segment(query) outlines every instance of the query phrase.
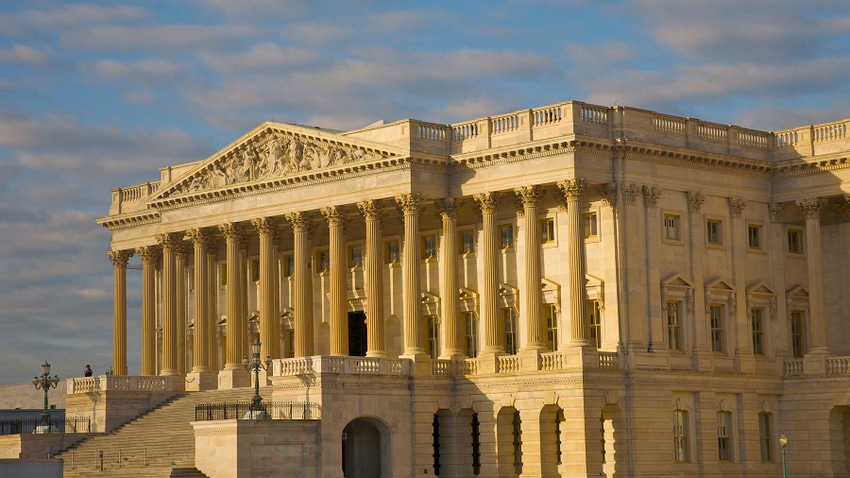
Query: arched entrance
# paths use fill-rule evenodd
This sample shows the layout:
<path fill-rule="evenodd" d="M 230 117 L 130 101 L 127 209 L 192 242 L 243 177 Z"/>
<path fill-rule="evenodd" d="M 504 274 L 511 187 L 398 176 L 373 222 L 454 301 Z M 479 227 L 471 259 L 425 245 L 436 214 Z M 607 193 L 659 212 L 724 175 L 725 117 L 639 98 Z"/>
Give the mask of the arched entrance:
<path fill-rule="evenodd" d="M 390 436 L 389 431 L 383 423 L 377 420 L 369 418 L 358 418 L 348 423 L 342 432 L 342 455 L 343 471 L 345 478 L 378 478 L 391 476 L 390 451 Z"/>

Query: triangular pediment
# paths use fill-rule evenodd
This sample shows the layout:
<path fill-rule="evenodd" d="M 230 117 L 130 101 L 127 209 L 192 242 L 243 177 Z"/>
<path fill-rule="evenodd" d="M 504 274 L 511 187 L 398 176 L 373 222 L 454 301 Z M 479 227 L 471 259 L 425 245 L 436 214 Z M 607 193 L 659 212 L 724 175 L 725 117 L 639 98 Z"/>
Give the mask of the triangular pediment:
<path fill-rule="evenodd" d="M 205 160 L 201 161 L 182 175 L 163 185 L 151 199 L 150 203 L 157 203 L 176 198 L 188 197 L 252 185 L 270 184 L 283 178 L 299 176 L 319 171 L 350 167 L 353 163 L 369 163 L 407 154 L 399 148 L 347 137 L 317 129 L 293 125 L 266 122 Z"/>
<path fill-rule="evenodd" d="M 693 288 L 693 284 L 679 274 L 677 273 L 672 275 L 661 281 L 662 287 L 669 287 L 686 288 L 691 289 Z"/>
<path fill-rule="evenodd" d="M 809 294 L 807 290 L 800 285 L 798 285 L 786 291 L 786 299 L 803 299 L 808 300 Z"/>
<path fill-rule="evenodd" d="M 747 289 L 747 295 L 775 296 L 775 294 L 764 281 L 757 281 L 749 286 Z"/>
<path fill-rule="evenodd" d="M 735 292 L 735 288 L 728 283 L 722 279 L 717 279 L 711 282 L 710 282 L 705 285 L 706 290 L 709 290 L 715 292 L 724 292 L 731 293 Z"/>

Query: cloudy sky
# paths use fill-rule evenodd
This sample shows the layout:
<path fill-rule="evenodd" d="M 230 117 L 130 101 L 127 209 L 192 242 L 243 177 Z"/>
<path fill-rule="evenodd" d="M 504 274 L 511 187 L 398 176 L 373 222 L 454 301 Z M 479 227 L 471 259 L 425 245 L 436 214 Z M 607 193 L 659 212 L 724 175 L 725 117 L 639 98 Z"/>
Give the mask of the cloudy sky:
<path fill-rule="evenodd" d="M 112 268 L 106 257 L 110 233 L 93 222 L 108 212 L 111 189 L 157 179 L 157 167 L 205 158 L 266 119 L 347 129 L 409 117 L 447 123 L 574 99 L 605 105 L 627 105 L 770 131 L 850 117 L 850 6 L 847 0 L 593 0 L 433 1 L 217 0 L 86 2 L 32 0 L 25 2 L 0 2 L 0 384 L 30 380 L 46 358 L 61 377 L 80 376 L 87 362 L 100 374 L 111 364 Z M 129 372 L 139 373 L 139 272 L 129 274 Z"/>

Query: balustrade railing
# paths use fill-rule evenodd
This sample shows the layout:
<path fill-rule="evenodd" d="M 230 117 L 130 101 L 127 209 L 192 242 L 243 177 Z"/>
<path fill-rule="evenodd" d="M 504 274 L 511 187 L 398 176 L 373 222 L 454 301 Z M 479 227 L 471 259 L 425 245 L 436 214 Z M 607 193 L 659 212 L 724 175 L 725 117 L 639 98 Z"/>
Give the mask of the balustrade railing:
<path fill-rule="evenodd" d="M 847 124 L 842 122 L 843 123 L 838 123 L 818 125 L 813 127 L 813 142 L 823 142 L 844 139 L 847 137 Z"/>
<path fill-rule="evenodd" d="M 468 139 L 476 138 L 479 133 L 479 128 L 478 123 L 472 122 L 474 123 L 468 123 L 457 125 L 452 126 L 452 141 L 458 141 Z"/>
<path fill-rule="evenodd" d="M 171 377 L 141 376 L 131 376 L 103 375 L 103 376 L 79 378 L 71 378 L 66 381 L 66 390 L 68 394 L 85 393 L 104 391 L 136 391 L 159 392 L 168 392 L 173 391 L 173 382 Z"/>
<path fill-rule="evenodd" d="M 600 369 L 618 369 L 618 352 L 603 352 L 599 351 L 598 354 L 598 361 Z"/>
<path fill-rule="evenodd" d="M 687 128 L 687 120 L 683 118 L 668 116 L 655 115 L 652 119 L 652 125 L 654 130 L 668 133 L 682 135 L 686 134 Z"/>
<path fill-rule="evenodd" d="M 199 404 L 195 405 L 195 421 L 205 421 L 235 419 L 244 420 L 313 420 L 321 418 L 320 408 L 318 404 L 313 402 L 262 402 L 256 407 L 252 402 L 245 401 L 241 402 L 231 402 Z"/>
<path fill-rule="evenodd" d="M 42 425 L 40 416 L 36 417 L 32 417 L 7 419 L 0 420 L 0 435 L 16 435 L 38 433 L 46 431 L 41 429 Z M 91 427 L 91 423 L 89 417 L 65 417 L 63 418 L 51 418 L 50 433 L 90 433 Z"/>
<path fill-rule="evenodd" d="M 392 375 L 405 376 L 409 375 L 409 360 L 401 359 L 365 357 L 337 357 L 315 356 L 310 357 L 283 359 L 279 360 L 275 373 L 279 376 L 295 376 L 322 373 L 362 375 Z"/>
<path fill-rule="evenodd" d="M 442 125 L 434 124 L 420 123 L 417 129 L 419 138 L 442 141 L 445 139 L 445 130 L 446 126 Z"/>
<path fill-rule="evenodd" d="M 696 129 L 698 137 L 706 140 L 719 142 L 726 141 L 727 137 L 727 130 L 725 126 L 701 122 L 697 124 Z"/>
<path fill-rule="evenodd" d="M 580 108 L 580 118 L 583 122 L 599 124 L 607 124 L 608 120 L 608 108 L 599 106 L 582 104 Z"/>
<path fill-rule="evenodd" d="M 850 374 L 850 357 L 845 356 L 843 357 L 835 357 L 827 358 L 827 374 L 838 374 L 843 375 Z"/>
<path fill-rule="evenodd" d="M 520 368 L 520 357 L 513 355 L 507 355 L 505 356 L 498 356 L 498 366 L 497 373 L 507 373 L 518 372 Z"/>
<path fill-rule="evenodd" d="M 803 375 L 804 367 L 803 359 L 793 359 L 784 361 L 783 366 L 784 370 L 783 372 L 784 376 L 799 376 Z"/>
<path fill-rule="evenodd" d="M 562 107 L 559 105 L 557 106 L 552 106 L 540 108 L 532 110 L 533 126 L 539 126 L 550 125 L 560 123 L 562 120 L 564 115 Z"/>
<path fill-rule="evenodd" d="M 545 371 L 560 370 L 564 368 L 565 362 L 563 354 L 559 352 L 546 352 L 541 354 L 541 370 Z"/>
<path fill-rule="evenodd" d="M 515 113 L 491 118 L 491 134 L 499 134 L 506 133 L 518 130 L 520 125 L 520 115 Z"/>
<path fill-rule="evenodd" d="M 457 366 L 456 371 L 458 376 L 462 376 L 477 375 L 479 366 L 477 358 L 465 358 L 467 359 L 457 360 Z"/>

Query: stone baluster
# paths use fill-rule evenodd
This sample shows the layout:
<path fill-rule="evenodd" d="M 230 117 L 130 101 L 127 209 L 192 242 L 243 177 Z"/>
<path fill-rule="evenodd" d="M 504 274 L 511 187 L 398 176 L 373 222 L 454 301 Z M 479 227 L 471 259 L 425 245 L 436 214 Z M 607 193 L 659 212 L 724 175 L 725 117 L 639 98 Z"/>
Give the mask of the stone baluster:
<path fill-rule="evenodd" d="M 365 220 L 366 234 L 365 255 L 364 262 L 365 266 L 366 306 L 367 344 L 366 357 L 386 357 L 383 309 L 383 290 L 381 264 L 381 257 L 382 247 L 380 215 L 376 201 L 371 200 L 356 203 Z"/>
<path fill-rule="evenodd" d="M 156 268 L 160 255 L 160 249 L 156 246 L 144 246 L 136 248 L 136 253 L 142 258 L 142 318 L 141 349 L 141 375 L 156 375 Z"/>
<path fill-rule="evenodd" d="M 820 217 L 827 202 L 824 198 L 806 198 L 795 201 L 806 219 L 806 245 L 809 304 L 809 322 L 812 349 L 810 353 L 819 354 L 829 354 L 827 324 L 825 310 L 825 300 L 823 280 L 821 228 Z"/>
<path fill-rule="evenodd" d="M 126 279 L 126 271 L 128 260 L 133 255 L 132 251 L 108 251 L 107 255 L 113 263 L 114 277 L 114 299 L 113 342 L 113 364 L 112 368 L 115 375 L 127 375 L 127 302 Z"/>
<path fill-rule="evenodd" d="M 586 296 L 584 252 L 583 238 L 581 232 L 581 225 L 580 202 L 585 185 L 584 179 L 570 179 L 557 184 L 565 196 L 567 207 L 567 245 L 569 288 L 569 298 L 571 326 L 570 344 L 577 346 L 589 345 L 588 336 L 588 330 L 585 322 L 586 312 Z"/>
<path fill-rule="evenodd" d="M 538 223 L 538 206 L 542 191 L 539 186 L 528 186 L 515 189 L 515 193 L 522 202 L 524 217 L 525 266 L 526 270 L 524 288 L 521 296 L 525 298 L 523 312 L 526 321 L 527 333 L 526 341 L 523 348 L 530 350 L 543 349 L 541 316 L 540 311 L 542 300 L 540 252 L 540 227 Z"/>
<path fill-rule="evenodd" d="M 463 325 L 459 319 L 458 306 L 458 292 L 457 267 L 458 258 L 457 243 L 457 225 L 456 221 L 458 200 L 454 198 L 447 198 L 439 203 L 442 225 L 442 232 L 443 240 L 441 270 L 442 296 L 442 315 L 445 326 L 445 347 L 442 352 L 442 357 L 447 358 L 464 354 L 462 347 Z"/>
<path fill-rule="evenodd" d="M 312 287 L 309 266 L 309 219 L 306 213 L 296 212 L 287 214 L 286 218 L 293 228 L 294 242 L 294 260 L 295 264 L 294 277 L 295 288 L 294 297 L 295 328 L 294 351 L 294 357 L 305 357 L 313 354 L 313 313 L 311 297 L 311 291 Z"/>
<path fill-rule="evenodd" d="M 498 266 L 496 260 L 497 245 L 496 216 L 496 209 L 498 201 L 498 194 L 494 192 L 475 194 L 474 199 L 481 210 L 483 223 L 482 230 L 482 243 L 480 248 L 483 258 L 483 267 L 482 308 L 484 341 L 481 353 L 501 354 L 505 351 L 503 342 L 504 334 L 504 325 L 498 314 Z"/>
<path fill-rule="evenodd" d="M 424 199 L 418 194 L 404 194 L 395 198 L 403 212 L 404 220 L 403 285 L 404 297 L 404 356 L 426 355 L 423 341 L 424 335 L 420 302 L 420 262 L 419 239 L 419 217 Z"/>

